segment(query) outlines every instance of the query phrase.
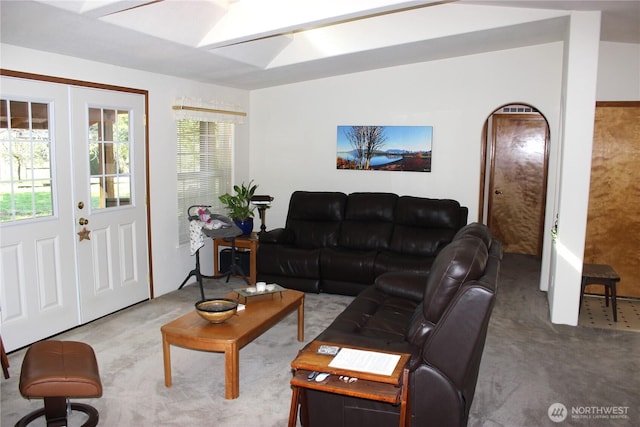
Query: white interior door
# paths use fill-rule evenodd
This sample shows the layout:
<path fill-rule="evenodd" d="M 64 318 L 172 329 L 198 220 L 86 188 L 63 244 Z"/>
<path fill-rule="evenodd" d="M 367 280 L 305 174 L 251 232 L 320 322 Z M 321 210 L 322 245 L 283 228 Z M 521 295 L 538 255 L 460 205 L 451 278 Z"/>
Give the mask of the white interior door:
<path fill-rule="evenodd" d="M 146 214 L 145 175 L 145 130 L 144 99 L 142 95 L 85 88 L 72 87 L 71 91 L 72 109 L 72 125 L 75 210 L 77 272 L 79 286 L 81 318 L 84 323 L 149 298 Z"/>
<path fill-rule="evenodd" d="M 78 325 L 79 319 L 74 261 L 68 256 L 74 252 L 75 231 L 72 222 L 71 171 L 68 102 L 68 90 L 66 86 L 26 80 L 1 77 L 2 112 L 0 119 L 0 191 L 2 220 L 0 224 L 0 295 L 2 338 L 7 352 Z"/>

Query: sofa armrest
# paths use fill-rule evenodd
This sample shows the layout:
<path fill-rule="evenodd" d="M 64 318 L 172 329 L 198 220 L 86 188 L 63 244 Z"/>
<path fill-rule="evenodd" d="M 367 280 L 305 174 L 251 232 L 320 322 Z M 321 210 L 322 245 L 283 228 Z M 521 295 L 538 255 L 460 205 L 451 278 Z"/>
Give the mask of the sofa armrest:
<path fill-rule="evenodd" d="M 382 274 L 376 278 L 375 285 L 379 290 L 389 295 L 409 299 L 418 302 L 423 301 L 425 287 L 428 276 L 424 274 L 408 272 L 390 272 Z"/>
<path fill-rule="evenodd" d="M 455 297 L 433 331 L 430 334 L 423 347 L 422 354 L 425 363 L 434 367 L 450 380 L 461 393 L 466 402 L 467 412 L 472 401 L 485 342 L 489 321 L 495 301 L 495 294 L 490 283 L 488 287 L 476 281 L 465 284 Z"/>
<path fill-rule="evenodd" d="M 262 244 L 266 243 L 267 244 L 273 243 L 274 244 L 290 244 L 294 242 L 294 234 L 291 230 L 283 228 L 277 228 L 271 230 L 267 232 L 263 232 L 259 234 L 259 243 Z"/>

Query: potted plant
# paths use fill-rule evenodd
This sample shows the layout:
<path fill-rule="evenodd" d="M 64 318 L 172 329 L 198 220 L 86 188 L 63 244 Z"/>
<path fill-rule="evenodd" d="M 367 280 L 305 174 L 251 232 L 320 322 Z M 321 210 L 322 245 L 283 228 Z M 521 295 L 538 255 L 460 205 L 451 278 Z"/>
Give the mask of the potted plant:
<path fill-rule="evenodd" d="M 253 184 L 253 179 L 248 184 L 234 185 L 233 189 L 235 194 L 226 193 L 218 197 L 220 201 L 224 205 L 227 212 L 230 217 L 243 232 L 243 235 L 250 235 L 253 229 L 253 219 L 255 207 L 251 205 L 251 199 L 258 186 Z"/>

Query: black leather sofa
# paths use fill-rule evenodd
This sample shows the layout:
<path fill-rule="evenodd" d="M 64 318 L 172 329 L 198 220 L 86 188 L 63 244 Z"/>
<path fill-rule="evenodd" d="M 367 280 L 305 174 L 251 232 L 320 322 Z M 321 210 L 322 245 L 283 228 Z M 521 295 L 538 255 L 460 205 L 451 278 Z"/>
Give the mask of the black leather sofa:
<path fill-rule="evenodd" d="M 373 285 L 361 292 L 351 303 L 316 340 L 359 346 L 375 349 L 400 351 L 411 354 L 409 384 L 410 426 L 466 426 L 474 394 L 489 321 L 494 304 L 502 253 L 502 244 L 493 238 L 487 227 L 474 222 L 462 228 L 438 254 L 432 264 L 428 275 L 414 272 L 391 272 L 380 275 Z M 321 426 L 348 427 L 397 426 L 399 422 L 399 406 L 312 390 L 305 390 L 306 406 L 301 413 L 305 427 Z"/>
<path fill-rule="evenodd" d="M 356 295 L 373 284 L 376 278 L 383 273 L 393 271 L 410 271 L 427 274 L 436 256 L 452 239 L 458 230 L 467 223 L 468 209 L 454 200 L 422 198 L 385 193 L 361 192 L 348 195 L 340 192 L 317 192 L 295 191 L 291 197 L 285 227 L 260 234 L 257 255 L 257 280 L 278 283 L 284 287 L 310 292 L 323 292 L 350 295 Z"/>

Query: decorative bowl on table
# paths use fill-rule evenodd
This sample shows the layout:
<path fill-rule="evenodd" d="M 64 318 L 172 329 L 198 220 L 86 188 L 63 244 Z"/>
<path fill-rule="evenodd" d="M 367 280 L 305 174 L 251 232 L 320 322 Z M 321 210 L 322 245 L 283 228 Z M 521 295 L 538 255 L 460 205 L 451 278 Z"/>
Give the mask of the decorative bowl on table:
<path fill-rule="evenodd" d="M 196 310 L 199 315 L 206 320 L 212 323 L 222 323 L 231 317 L 236 313 L 238 304 L 236 300 L 225 298 L 214 298 L 210 299 L 205 299 L 197 302 L 195 305 Z"/>

